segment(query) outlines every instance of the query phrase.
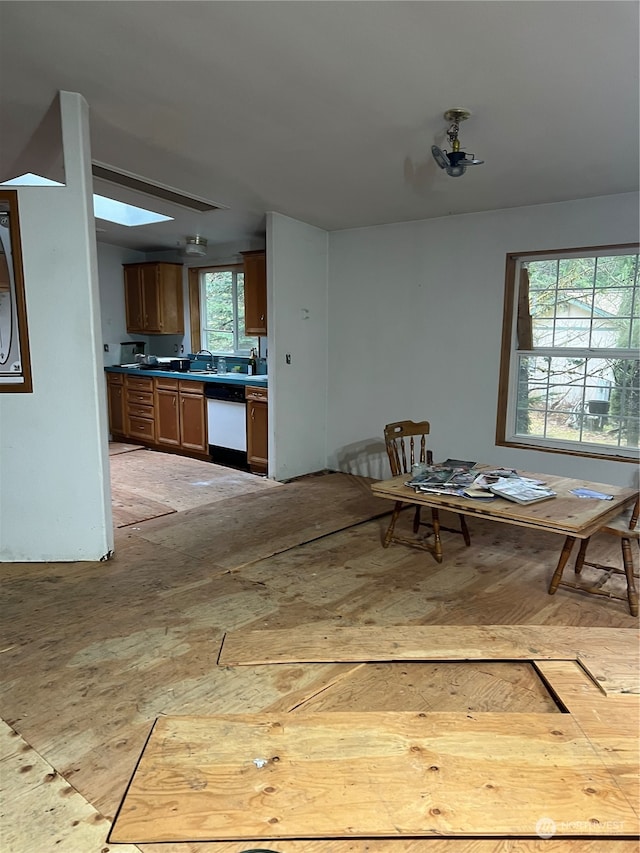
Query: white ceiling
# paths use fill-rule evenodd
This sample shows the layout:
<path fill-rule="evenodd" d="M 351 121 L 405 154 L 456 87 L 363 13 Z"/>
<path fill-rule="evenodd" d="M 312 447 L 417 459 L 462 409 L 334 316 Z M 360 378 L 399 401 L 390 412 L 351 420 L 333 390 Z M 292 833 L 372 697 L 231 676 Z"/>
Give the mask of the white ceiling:
<path fill-rule="evenodd" d="M 139 228 L 107 227 L 97 239 L 142 250 L 170 249 L 197 232 L 217 246 L 239 242 L 248 245 L 264 233 L 264 213 L 271 210 L 332 230 L 635 191 L 639 185 L 639 6 L 636 1 L 432 2 L 296 2 L 54 2 L 0 2 L 0 121 L 2 178 L 7 178 L 59 89 L 81 93 L 90 105 L 93 159 L 224 205 L 228 209 L 199 214 L 155 202 L 148 206 L 178 217 L 175 222 Z M 446 148 L 444 110 L 464 106 L 473 114 L 459 129 L 463 148 L 486 161 L 455 180 L 437 168 L 429 150 L 434 142 Z"/>

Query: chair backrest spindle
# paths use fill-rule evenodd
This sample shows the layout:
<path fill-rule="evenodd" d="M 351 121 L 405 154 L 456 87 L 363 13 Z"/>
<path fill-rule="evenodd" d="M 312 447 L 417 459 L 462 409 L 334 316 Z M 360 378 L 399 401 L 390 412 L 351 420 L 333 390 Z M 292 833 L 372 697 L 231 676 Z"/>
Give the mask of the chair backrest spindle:
<path fill-rule="evenodd" d="M 431 453 L 427 449 L 427 437 L 430 431 L 430 424 L 426 421 L 419 422 L 407 421 L 402 421 L 386 425 L 384 432 L 386 449 L 391 469 L 392 476 L 410 473 L 414 464 L 419 463 L 431 463 Z"/>

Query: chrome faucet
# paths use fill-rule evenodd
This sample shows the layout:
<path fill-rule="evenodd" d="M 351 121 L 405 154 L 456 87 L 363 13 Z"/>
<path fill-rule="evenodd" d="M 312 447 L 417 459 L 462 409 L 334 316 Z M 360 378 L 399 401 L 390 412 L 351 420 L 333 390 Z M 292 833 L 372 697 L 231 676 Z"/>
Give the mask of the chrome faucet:
<path fill-rule="evenodd" d="M 200 349 L 196 355 L 196 359 L 201 355 L 205 355 L 209 356 L 209 360 L 206 365 L 208 370 L 213 370 L 213 361 L 214 357 L 211 351 L 204 349 Z"/>

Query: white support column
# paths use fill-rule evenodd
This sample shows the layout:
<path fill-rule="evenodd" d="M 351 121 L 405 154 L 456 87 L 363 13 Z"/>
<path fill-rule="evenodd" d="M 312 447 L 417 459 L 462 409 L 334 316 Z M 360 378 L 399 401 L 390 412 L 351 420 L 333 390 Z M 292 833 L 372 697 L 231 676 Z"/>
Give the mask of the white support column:
<path fill-rule="evenodd" d="M 100 310 L 93 206 L 88 104 L 78 93 L 60 92 L 62 140 L 51 139 L 52 146 L 62 144 L 65 168 L 65 187 L 19 188 L 19 208 L 34 393 L 0 395 L 0 561 L 93 561 L 105 557 L 113 548 L 105 384 L 102 366 Z"/>

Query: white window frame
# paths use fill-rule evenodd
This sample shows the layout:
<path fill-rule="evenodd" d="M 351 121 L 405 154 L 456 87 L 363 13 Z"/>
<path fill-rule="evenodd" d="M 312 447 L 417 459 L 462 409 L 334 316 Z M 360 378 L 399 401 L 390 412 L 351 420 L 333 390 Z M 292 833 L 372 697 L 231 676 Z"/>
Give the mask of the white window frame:
<path fill-rule="evenodd" d="M 518 302 L 521 267 L 529 261 L 558 260 L 573 258 L 602 257 L 637 254 L 640 248 L 638 244 L 625 244 L 616 246 L 602 246 L 577 249 L 507 254 L 500 377 L 499 382 L 496 445 L 538 450 L 573 455 L 638 462 L 638 448 L 588 442 L 570 441 L 520 433 L 516 429 L 516 412 L 518 388 L 518 372 L 520 357 L 533 357 L 558 356 L 565 358 L 610 358 L 614 359 L 635 358 L 639 351 L 628 348 L 538 348 L 527 350 L 518 348 Z M 636 277 L 635 288 L 640 299 L 640 283 Z"/>
<path fill-rule="evenodd" d="M 244 270 L 242 264 L 227 264 L 229 265 L 198 267 L 198 289 L 200 309 L 200 334 L 201 348 L 208 349 L 205 345 L 208 338 L 207 334 L 208 330 L 205 324 L 207 314 L 206 307 L 207 298 L 206 293 L 205 275 L 209 273 L 232 272 L 232 291 L 233 307 L 232 328 L 233 348 L 229 350 L 210 350 L 214 356 L 248 357 L 251 352 L 251 346 L 243 349 L 238 346 L 241 337 L 247 337 L 240 328 L 239 317 L 238 275 L 244 276 Z M 258 341 L 256 337 L 254 346 L 258 347 Z"/>

